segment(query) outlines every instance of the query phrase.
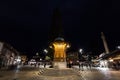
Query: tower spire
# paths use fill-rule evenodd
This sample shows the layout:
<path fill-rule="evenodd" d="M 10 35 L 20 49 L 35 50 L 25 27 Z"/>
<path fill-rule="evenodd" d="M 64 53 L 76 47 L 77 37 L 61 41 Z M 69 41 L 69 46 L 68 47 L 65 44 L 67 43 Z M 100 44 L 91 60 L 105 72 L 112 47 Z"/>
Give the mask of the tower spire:
<path fill-rule="evenodd" d="M 106 54 L 109 53 L 109 49 L 107 43 L 105 36 L 103 32 L 101 32 L 101 37 L 103 41 L 104 46 Z"/>
<path fill-rule="evenodd" d="M 57 37 L 63 37 L 63 32 L 62 21 L 62 17 L 59 9 L 57 7 L 55 10 L 54 8 L 52 19 L 51 25 L 49 31 L 49 37 L 50 43 L 52 41 Z"/>

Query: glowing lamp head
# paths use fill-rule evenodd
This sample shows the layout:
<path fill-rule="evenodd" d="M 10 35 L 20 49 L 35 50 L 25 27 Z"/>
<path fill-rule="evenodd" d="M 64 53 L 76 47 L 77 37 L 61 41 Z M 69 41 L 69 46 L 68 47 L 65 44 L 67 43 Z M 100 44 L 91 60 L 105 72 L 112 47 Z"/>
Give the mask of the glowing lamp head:
<path fill-rule="evenodd" d="M 68 43 L 67 48 L 70 48 L 70 45 Z"/>
<path fill-rule="evenodd" d="M 48 52 L 45 48 L 44 51 L 45 53 L 49 53 Z"/>

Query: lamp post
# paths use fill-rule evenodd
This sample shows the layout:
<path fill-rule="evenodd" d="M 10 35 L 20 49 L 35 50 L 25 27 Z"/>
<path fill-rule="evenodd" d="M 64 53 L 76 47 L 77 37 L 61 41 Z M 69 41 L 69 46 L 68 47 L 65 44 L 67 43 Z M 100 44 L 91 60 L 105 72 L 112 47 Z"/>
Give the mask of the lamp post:
<path fill-rule="evenodd" d="M 79 59 L 80 60 L 84 59 L 83 58 L 82 53 L 83 55 L 83 49 L 79 49 L 79 55 L 78 53 Z"/>
<path fill-rule="evenodd" d="M 48 50 L 46 49 L 43 50 L 44 59 L 44 61 L 48 52 Z"/>

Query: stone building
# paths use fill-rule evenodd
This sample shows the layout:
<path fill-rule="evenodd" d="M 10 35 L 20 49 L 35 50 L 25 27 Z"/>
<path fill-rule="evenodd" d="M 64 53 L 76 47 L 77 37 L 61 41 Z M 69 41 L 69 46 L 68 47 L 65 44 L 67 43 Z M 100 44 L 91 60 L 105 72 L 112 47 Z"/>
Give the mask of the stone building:
<path fill-rule="evenodd" d="M 67 62 L 72 61 L 74 65 L 75 64 L 78 64 L 77 60 L 78 62 L 79 60 L 79 56 L 78 52 L 72 51 L 68 52 L 67 53 L 67 59 L 66 57 L 67 61 Z"/>
<path fill-rule="evenodd" d="M 102 65 L 103 68 L 105 65 L 105 67 L 114 68 L 116 66 L 114 66 L 115 64 L 118 68 L 119 67 L 120 70 L 120 49 L 117 49 L 113 51 L 108 54 L 101 56 L 100 56 L 99 60 L 100 58 L 100 67 Z"/>
<path fill-rule="evenodd" d="M 3 68 L 7 68 L 11 65 L 13 65 L 17 62 L 18 55 L 18 51 L 15 49 L 10 45 L 6 43 L 2 42 L 0 42 L 0 68 L 5 67 Z M 15 61 L 16 59 L 16 62 Z"/>

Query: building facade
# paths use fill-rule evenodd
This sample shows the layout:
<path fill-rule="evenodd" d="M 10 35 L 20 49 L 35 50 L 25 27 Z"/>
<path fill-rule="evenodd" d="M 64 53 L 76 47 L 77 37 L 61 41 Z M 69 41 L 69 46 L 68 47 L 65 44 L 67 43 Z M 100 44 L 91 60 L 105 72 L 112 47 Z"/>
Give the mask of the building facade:
<path fill-rule="evenodd" d="M 101 56 L 100 57 L 100 66 L 103 67 L 115 68 L 119 68 L 120 70 L 120 49 L 116 49 L 118 50 L 115 50 L 108 54 Z"/>
<path fill-rule="evenodd" d="M 7 68 L 11 65 L 12 65 L 16 64 L 17 60 L 18 56 L 17 58 L 18 54 L 18 53 L 16 49 L 15 49 L 10 45 L 6 43 L 2 42 L 0 42 L 0 68 L 5 67 L 3 68 Z M 16 61 L 15 62 L 15 60 L 16 60 Z"/>
<path fill-rule="evenodd" d="M 78 52 L 77 52 L 72 51 L 68 52 L 66 56 L 68 57 L 66 59 L 68 63 L 69 63 L 71 60 L 73 64 L 78 64 L 79 59 L 79 55 Z"/>

